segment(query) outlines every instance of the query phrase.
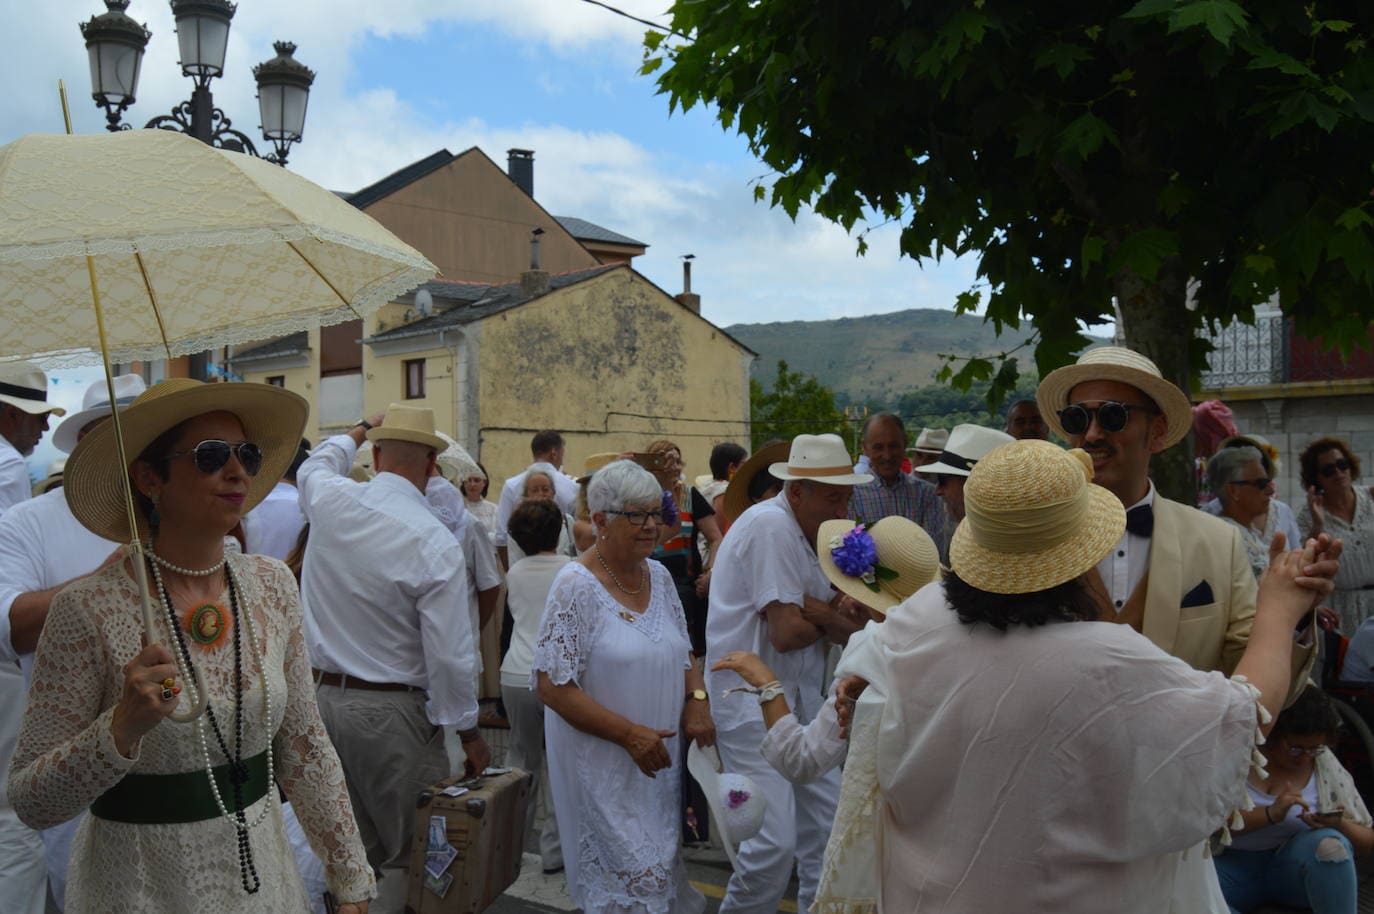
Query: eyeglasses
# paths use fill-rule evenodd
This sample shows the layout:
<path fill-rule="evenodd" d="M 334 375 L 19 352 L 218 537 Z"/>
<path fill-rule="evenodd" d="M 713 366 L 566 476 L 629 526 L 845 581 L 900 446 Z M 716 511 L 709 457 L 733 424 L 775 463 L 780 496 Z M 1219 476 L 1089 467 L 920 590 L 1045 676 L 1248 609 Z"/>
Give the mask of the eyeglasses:
<path fill-rule="evenodd" d="M 1081 404 L 1072 404 L 1058 412 L 1059 419 L 1065 432 L 1070 435 L 1080 435 L 1086 432 L 1095 418 L 1100 429 L 1106 432 L 1120 432 L 1129 424 L 1131 411 L 1139 411 L 1151 414 L 1157 414 L 1158 410 L 1144 405 L 1126 404 L 1113 401 L 1104 401 L 1094 408 Z"/>
<path fill-rule="evenodd" d="M 263 454 L 258 445 L 246 442 L 234 444 L 218 439 L 210 439 L 199 442 L 193 449 L 187 451 L 173 452 L 167 455 L 168 459 L 185 456 L 193 456 L 197 468 L 201 473 L 209 474 L 217 472 L 227 464 L 231 454 L 236 455 L 245 472 L 250 476 L 256 476 L 262 466 Z"/>
<path fill-rule="evenodd" d="M 624 517 L 632 525 L 638 527 L 646 527 L 651 520 L 660 525 L 664 523 L 661 511 L 622 511 L 610 510 L 605 513 Z"/>
<path fill-rule="evenodd" d="M 1324 745 L 1310 748 L 1290 745 L 1285 745 L 1285 750 L 1289 756 L 1296 759 L 1305 755 L 1306 756 L 1315 758 L 1325 747 Z"/>
<path fill-rule="evenodd" d="M 1272 484 L 1272 480 L 1267 478 L 1260 478 L 1253 480 L 1235 480 L 1228 483 L 1229 485 L 1246 486 L 1252 486 L 1259 491 L 1264 491 Z"/>
<path fill-rule="evenodd" d="M 1334 477 L 1339 472 L 1349 472 L 1352 468 L 1352 464 L 1347 458 L 1341 458 L 1333 462 L 1323 465 L 1319 469 L 1320 475 L 1326 478 Z"/>

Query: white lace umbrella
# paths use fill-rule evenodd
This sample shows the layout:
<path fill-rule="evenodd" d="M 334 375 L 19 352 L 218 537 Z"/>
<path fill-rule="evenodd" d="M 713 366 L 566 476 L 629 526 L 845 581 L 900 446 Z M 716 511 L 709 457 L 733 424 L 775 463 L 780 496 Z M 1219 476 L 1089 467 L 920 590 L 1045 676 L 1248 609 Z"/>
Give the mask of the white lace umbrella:
<path fill-rule="evenodd" d="M 111 363 L 171 357 L 361 317 L 436 275 L 435 265 L 369 217 L 324 188 L 265 160 L 208 146 L 188 136 L 164 130 L 133 130 L 95 135 L 28 135 L 0 148 L 0 362 L 36 358 L 50 365 L 104 364 L 108 382 Z M 154 631 L 140 543 L 131 543 L 142 596 L 145 631 Z M 204 709 L 203 693 L 188 714 L 180 712 L 173 719 L 192 719 Z M 114 419 L 121 465 L 128 465 L 116 412 Z M 132 492 L 127 491 L 130 529 L 134 529 Z"/>

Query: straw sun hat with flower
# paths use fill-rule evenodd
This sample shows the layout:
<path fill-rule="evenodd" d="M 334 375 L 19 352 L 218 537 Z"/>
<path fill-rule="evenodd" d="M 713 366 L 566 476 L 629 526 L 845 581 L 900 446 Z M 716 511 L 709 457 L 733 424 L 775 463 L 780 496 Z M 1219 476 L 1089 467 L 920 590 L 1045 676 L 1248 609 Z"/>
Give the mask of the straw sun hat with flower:
<path fill-rule="evenodd" d="M 817 534 L 817 552 L 822 571 L 837 589 L 883 615 L 939 576 L 939 559 L 937 547 L 929 535 L 916 523 L 906 518 L 894 515 L 883 518 L 867 528 L 850 520 L 830 520 L 822 523 Z"/>
<path fill-rule="evenodd" d="M 223 411 L 235 414 L 244 428 L 244 440 L 259 445 L 264 456 L 258 475 L 250 477 L 242 509 L 245 514 L 265 498 L 292 463 L 301 440 L 308 413 L 308 403 L 298 395 L 274 385 L 236 382 L 209 384 L 189 379 L 168 379 L 146 390 L 120 412 L 126 456 L 131 464 L 159 436 L 180 423 L 204 414 Z M 123 478 L 129 467 L 119 465 L 113 422 L 105 422 L 84 436 L 74 449 L 64 469 L 64 490 L 74 515 L 89 531 L 114 542 L 129 542 L 132 537 L 128 526 Z M 145 540 L 151 535 L 145 520 L 138 511 L 139 536 Z"/>
<path fill-rule="evenodd" d="M 998 594 L 1022 594 L 1046 590 L 1073 579 L 1093 568 L 1118 542 L 1125 529 L 1125 511 L 1119 499 L 1107 489 L 1093 484 L 1091 460 L 1083 450 L 1066 451 L 1045 440 L 1021 440 L 997 447 L 976 464 L 964 488 L 966 518 L 955 531 L 950 549 L 950 565 L 960 578 L 977 589 Z"/>

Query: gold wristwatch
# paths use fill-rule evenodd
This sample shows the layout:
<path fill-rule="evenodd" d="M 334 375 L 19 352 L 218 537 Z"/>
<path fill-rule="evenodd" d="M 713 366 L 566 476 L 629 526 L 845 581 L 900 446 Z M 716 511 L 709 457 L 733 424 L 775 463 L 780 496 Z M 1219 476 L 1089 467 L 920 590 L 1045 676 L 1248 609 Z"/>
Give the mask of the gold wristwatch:
<path fill-rule="evenodd" d="M 702 689 L 691 690 L 687 695 L 687 700 L 706 701 L 708 700 L 708 693 Z"/>

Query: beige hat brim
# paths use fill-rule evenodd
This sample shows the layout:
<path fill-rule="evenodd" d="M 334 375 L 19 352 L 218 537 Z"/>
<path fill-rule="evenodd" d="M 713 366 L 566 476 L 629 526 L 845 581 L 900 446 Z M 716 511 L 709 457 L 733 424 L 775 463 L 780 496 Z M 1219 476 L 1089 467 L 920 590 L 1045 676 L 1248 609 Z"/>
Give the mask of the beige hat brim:
<path fill-rule="evenodd" d="M 1165 447 L 1172 446 L 1185 438 L 1191 430 L 1193 419 L 1191 404 L 1181 389 L 1166 380 L 1135 368 L 1103 362 L 1065 366 L 1053 371 L 1042 380 L 1035 395 L 1042 417 L 1053 431 L 1066 440 L 1070 437 L 1063 429 L 1058 413 L 1068 405 L 1071 390 L 1081 383 L 1100 380 L 1115 381 L 1135 387 L 1151 398 L 1164 414 L 1168 423 Z"/>
<path fill-rule="evenodd" d="M 383 425 L 371 429 L 366 432 L 367 439 L 375 444 L 391 440 L 419 444 L 433 449 L 437 452 L 442 452 L 448 447 L 448 443 L 436 435 L 430 434 L 416 430 L 404 428 L 394 428 Z"/>
<path fill-rule="evenodd" d="M 845 474 L 829 476 L 820 476 L 812 474 L 798 474 L 791 472 L 790 464 L 786 461 L 772 463 L 768 468 L 771 475 L 783 482 L 792 481 L 810 481 L 830 485 L 859 485 L 873 481 L 874 477 L 869 474 L 849 472 Z"/>
<path fill-rule="evenodd" d="M 1125 530 L 1125 510 L 1117 496 L 1101 486 L 1089 484 L 1090 503 L 1082 521 L 1068 538 L 1047 549 L 1030 553 L 999 552 L 983 547 L 976 542 L 967 518 L 956 528 L 950 546 L 950 566 L 961 579 L 980 590 L 1000 594 L 1021 594 L 1042 591 L 1078 577 L 1097 565 L 1120 540 Z"/>
<path fill-rule="evenodd" d="M 29 400 L 0 393 L 0 403 L 8 404 L 30 415 L 38 415 L 51 414 L 61 418 L 67 412 L 64 408 L 50 404 L 45 401 Z"/>
<path fill-rule="evenodd" d="M 884 616 L 895 606 L 904 601 L 908 597 L 891 592 L 888 581 L 877 581 L 879 590 L 875 592 L 860 580 L 843 573 L 835 563 L 828 548 L 823 548 L 833 537 L 845 535 L 858 524 L 853 520 L 829 520 L 822 523 L 817 534 L 817 554 L 821 568 L 826 577 L 838 590 Z M 926 536 L 931 554 L 927 556 L 933 571 L 929 579 L 910 583 L 915 584 L 912 594 L 941 576 L 938 555 L 933 542 Z"/>
<path fill-rule="evenodd" d="M 763 448 L 750 455 L 739 467 L 727 486 L 722 503 L 722 511 L 728 524 L 732 523 L 750 507 L 748 492 L 749 486 L 756 475 L 780 459 L 786 460 L 790 450 L 790 442 L 783 441 Z"/>
<path fill-rule="evenodd" d="M 197 385 L 136 403 L 119 410 L 125 448 L 130 465 L 158 436 L 182 422 L 212 412 L 232 412 L 243 426 L 245 439 L 262 448 L 263 464 L 258 474 L 250 479 L 242 511 L 244 515 L 265 498 L 291 465 L 303 435 L 309 408 L 304 398 L 285 389 L 267 384 L 236 382 Z M 64 470 L 64 488 L 69 506 L 80 523 L 96 535 L 115 542 L 130 542 L 134 536 L 128 527 L 124 481 L 129 469 L 118 464 L 113 421 L 93 428 L 74 448 Z M 139 538 L 146 539 L 151 535 L 144 518 L 136 511 Z M 161 386 L 153 385 L 144 396 Z"/>

